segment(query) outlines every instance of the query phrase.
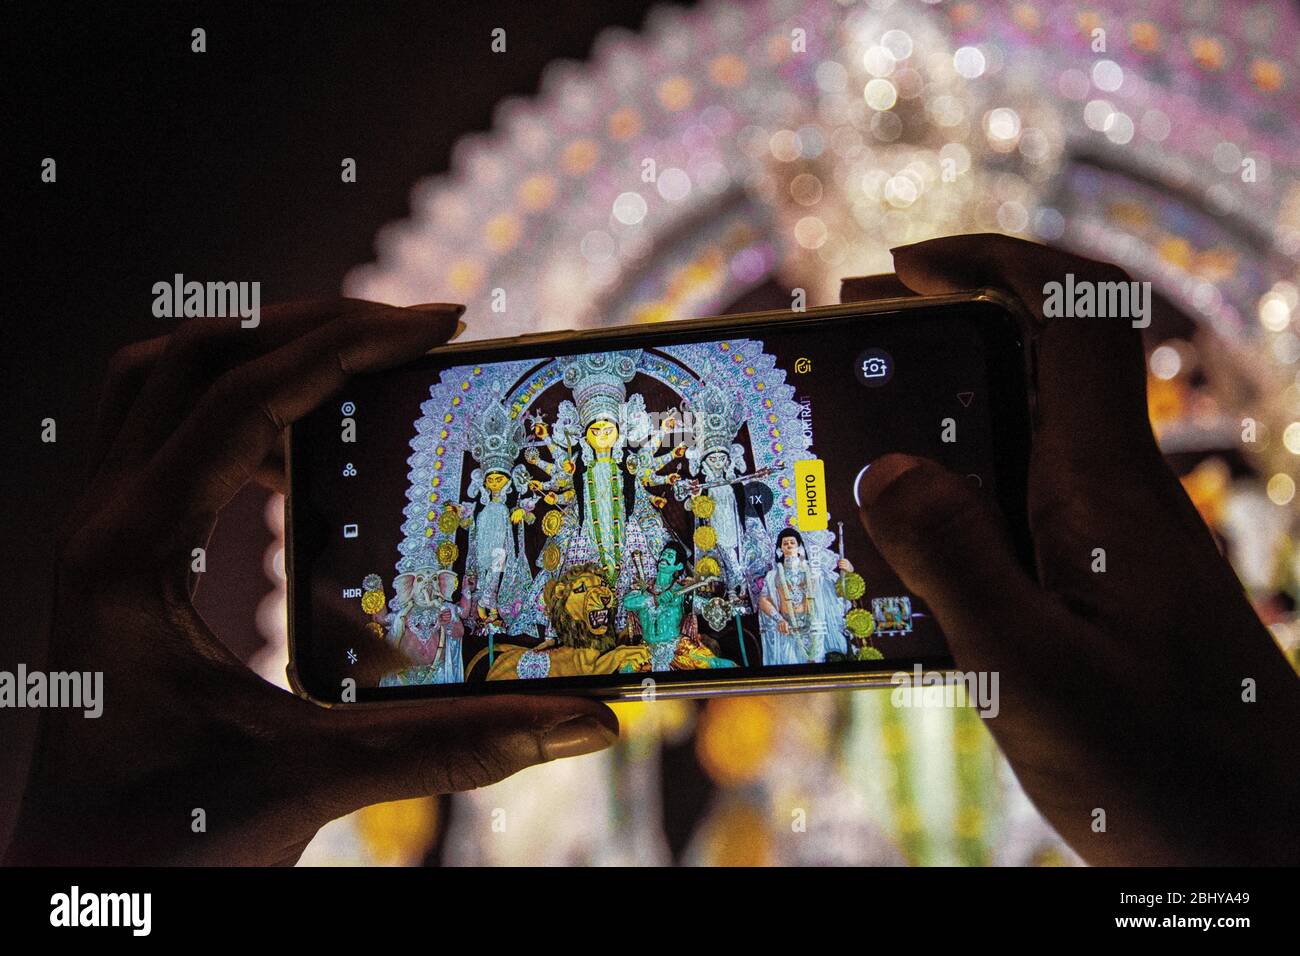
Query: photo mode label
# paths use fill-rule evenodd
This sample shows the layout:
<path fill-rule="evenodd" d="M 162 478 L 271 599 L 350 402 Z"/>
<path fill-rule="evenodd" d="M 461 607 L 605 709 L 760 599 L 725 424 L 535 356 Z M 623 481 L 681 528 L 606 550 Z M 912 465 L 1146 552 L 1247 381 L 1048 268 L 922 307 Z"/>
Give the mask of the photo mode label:
<path fill-rule="evenodd" d="M 795 462 L 795 476 L 796 500 L 795 519 L 796 527 L 801 531 L 817 531 L 826 530 L 828 526 L 828 512 L 825 483 L 824 464 L 820 458 Z"/>

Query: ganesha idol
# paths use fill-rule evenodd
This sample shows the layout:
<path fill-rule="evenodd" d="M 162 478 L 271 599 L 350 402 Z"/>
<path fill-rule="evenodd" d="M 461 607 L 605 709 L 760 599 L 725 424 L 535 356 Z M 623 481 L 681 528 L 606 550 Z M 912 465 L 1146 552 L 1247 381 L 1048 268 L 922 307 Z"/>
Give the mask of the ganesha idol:
<path fill-rule="evenodd" d="M 386 626 L 385 640 L 399 651 L 413 665 L 381 679 L 381 686 L 401 686 L 410 684 L 457 683 L 464 679 L 461 644 L 464 633 L 464 609 L 451 601 L 458 583 L 456 574 L 450 570 L 427 567 L 400 574 L 393 581 L 395 596 L 388 602 L 389 612 L 374 615 L 376 621 Z"/>

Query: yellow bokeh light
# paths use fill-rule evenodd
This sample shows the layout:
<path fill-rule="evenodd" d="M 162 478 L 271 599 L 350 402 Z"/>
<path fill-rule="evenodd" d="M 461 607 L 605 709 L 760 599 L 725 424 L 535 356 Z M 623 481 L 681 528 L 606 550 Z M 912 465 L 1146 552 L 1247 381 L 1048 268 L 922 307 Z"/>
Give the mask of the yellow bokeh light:
<path fill-rule="evenodd" d="M 573 175 L 582 175 L 589 171 L 595 164 L 599 156 L 599 148 L 596 143 L 589 139 L 580 139 L 569 144 L 562 153 L 561 164 L 565 171 Z"/>
<path fill-rule="evenodd" d="M 373 805 L 358 811 L 356 821 L 358 834 L 377 862 L 387 865 L 416 865 L 422 860 L 434 838 L 438 823 L 438 808 L 434 798 L 418 798 Z"/>
<path fill-rule="evenodd" d="M 717 699 L 710 701 L 701 717 L 697 741 L 697 753 L 702 766 L 714 781 L 723 786 L 736 786 L 756 779 L 770 754 L 775 732 L 775 717 L 771 703 L 759 698 L 746 699 Z"/>
<path fill-rule="evenodd" d="M 556 196 L 556 185 L 554 179 L 547 175 L 539 174 L 525 179 L 518 189 L 518 196 L 524 207 L 530 211 L 535 212 L 543 210 L 550 206 Z"/>
<path fill-rule="evenodd" d="M 1284 429 L 1282 438 L 1283 443 L 1287 450 L 1293 454 L 1300 455 L 1300 421 L 1293 421 Z"/>
<path fill-rule="evenodd" d="M 1282 472 L 1272 475 L 1267 484 L 1267 493 L 1270 500 L 1276 505 L 1283 506 L 1290 504 L 1295 495 L 1296 488 L 1294 479 L 1288 474 Z"/>
<path fill-rule="evenodd" d="M 723 54 L 715 59 L 710 65 L 710 77 L 715 84 L 725 87 L 735 87 L 744 83 L 747 75 L 747 69 L 743 61 L 737 56 L 730 54 Z"/>
<path fill-rule="evenodd" d="M 490 219 L 484 228 L 484 237 L 487 244 L 493 251 L 502 252 L 507 251 L 514 246 L 518 240 L 521 230 L 519 222 L 516 218 L 507 213 L 502 213 Z"/>
<path fill-rule="evenodd" d="M 451 290 L 458 295 L 467 296 L 476 291 L 483 277 L 483 268 L 481 264 L 471 260 L 459 260 L 451 264 L 447 274 L 447 283 Z"/>
<path fill-rule="evenodd" d="M 623 107 L 610 116 L 608 123 L 609 135 L 617 141 L 625 141 L 639 134 L 642 128 L 642 122 L 639 112 L 631 107 Z"/>
<path fill-rule="evenodd" d="M 690 80 L 683 76 L 674 76 L 662 82 L 656 92 L 660 103 L 667 112 L 678 112 L 690 106 L 694 96 L 694 89 Z"/>

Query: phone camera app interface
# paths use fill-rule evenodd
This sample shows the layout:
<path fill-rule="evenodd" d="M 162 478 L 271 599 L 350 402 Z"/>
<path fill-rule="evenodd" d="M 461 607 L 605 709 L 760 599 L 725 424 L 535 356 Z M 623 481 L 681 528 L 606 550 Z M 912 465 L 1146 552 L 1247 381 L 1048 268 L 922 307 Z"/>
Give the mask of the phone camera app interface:
<path fill-rule="evenodd" d="M 979 339 L 949 330 L 950 354 L 919 361 L 922 321 L 875 342 L 847 326 L 808 335 L 783 330 L 752 336 L 505 361 L 467 362 L 400 371 L 350 390 L 340 424 L 339 407 L 310 421 L 302 437 L 311 454 L 311 509 L 333 528 L 312 564 L 313 581 L 329 581 L 334 608 L 319 614 L 314 654 L 343 676 L 367 658 L 387 661 L 370 686 L 454 685 L 527 679 L 721 673 L 932 658 L 946 651 L 935 625 L 875 552 L 859 521 L 854 488 L 865 463 L 884 451 L 903 450 L 939 457 L 965 473 L 987 473 L 987 422 L 955 397 L 979 381 L 971 370 Z M 960 426 L 964 452 L 943 437 Z M 908 375 L 896 374 L 895 355 L 906 355 Z M 340 447 L 338 428 L 354 432 Z"/>

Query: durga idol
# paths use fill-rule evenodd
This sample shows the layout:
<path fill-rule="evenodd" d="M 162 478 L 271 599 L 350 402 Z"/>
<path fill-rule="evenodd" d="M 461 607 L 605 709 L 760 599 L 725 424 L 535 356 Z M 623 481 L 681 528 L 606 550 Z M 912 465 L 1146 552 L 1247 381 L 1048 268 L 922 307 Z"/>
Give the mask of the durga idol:
<path fill-rule="evenodd" d="M 627 397 L 627 385 L 634 378 L 640 356 L 639 350 L 581 355 L 562 360 L 564 384 L 572 391 L 573 402 L 568 411 L 562 402 L 560 412 L 576 417 L 583 436 L 579 442 L 582 470 L 577 483 L 582 522 L 564 548 L 566 566 L 588 560 L 598 565 L 607 582 L 615 589 L 621 610 L 621 600 L 632 585 L 633 562 L 623 557 L 648 549 L 646 535 L 635 515 L 628 515 L 623 474 L 627 446 L 644 442 L 651 426 L 640 394 Z"/>

